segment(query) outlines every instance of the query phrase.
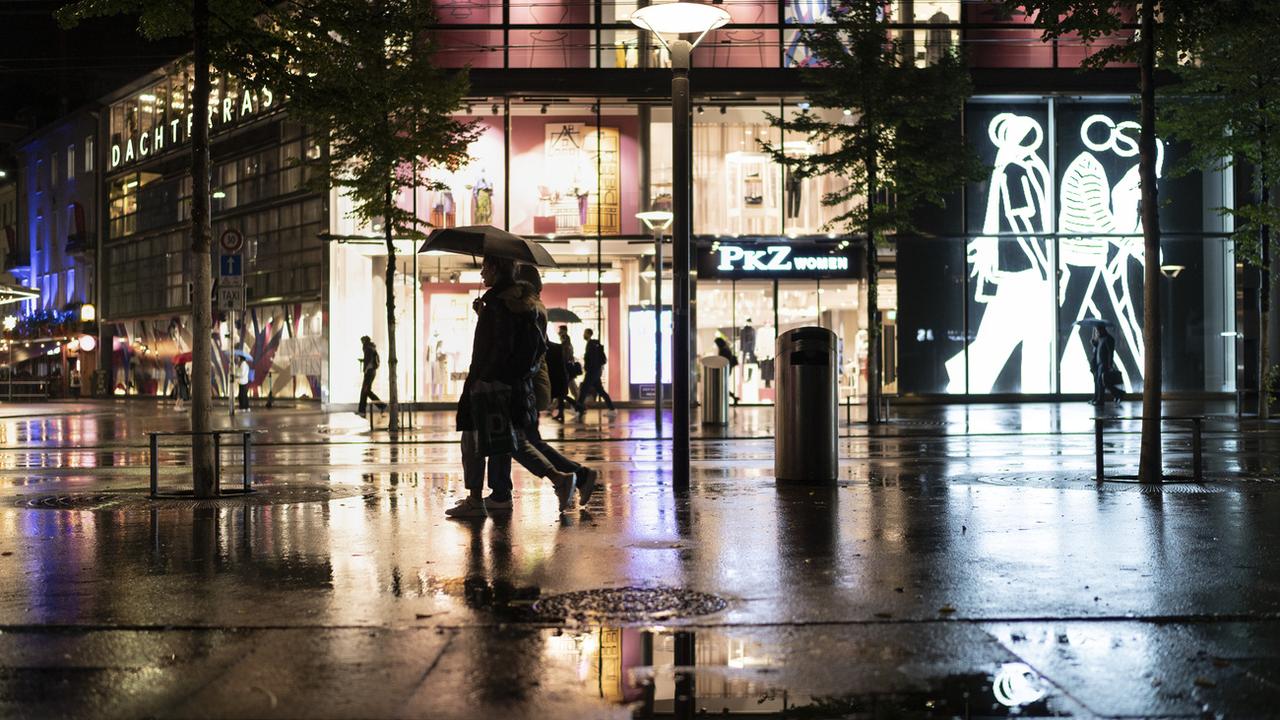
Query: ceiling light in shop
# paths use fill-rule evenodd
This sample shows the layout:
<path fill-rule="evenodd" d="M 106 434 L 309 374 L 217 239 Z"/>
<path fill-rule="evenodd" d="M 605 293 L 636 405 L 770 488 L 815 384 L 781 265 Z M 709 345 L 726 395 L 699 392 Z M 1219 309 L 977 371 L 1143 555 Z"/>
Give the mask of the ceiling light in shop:
<path fill-rule="evenodd" d="M 727 106 L 721 104 L 720 109 L 720 114 L 725 115 L 723 114 L 727 114 Z"/>
<path fill-rule="evenodd" d="M 499 114 L 499 105 L 495 103 L 491 106 L 491 108 L 492 112 L 495 116 Z"/>
<path fill-rule="evenodd" d="M 698 107 L 697 105 L 697 112 L 699 115 L 704 114 L 705 111 L 703 106 L 699 105 Z"/>
<path fill-rule="evenodd" d="M 847 117 L 852 115 L 853 114 L 851 109 L 844 109 L 843 111 L 843 115 Z"/>
<path fill-rule="evenodd" d="M 542 104 L 540 110 L 540 114 L 547 114 L 548 110 L 548 105 L 546 104 Z"/>
<path fill-rule="evenodd" d="M 153 103 L 156 99 L 156 95 L 147 93 L 139 95 L 139 100 L 146 103 Z"/>

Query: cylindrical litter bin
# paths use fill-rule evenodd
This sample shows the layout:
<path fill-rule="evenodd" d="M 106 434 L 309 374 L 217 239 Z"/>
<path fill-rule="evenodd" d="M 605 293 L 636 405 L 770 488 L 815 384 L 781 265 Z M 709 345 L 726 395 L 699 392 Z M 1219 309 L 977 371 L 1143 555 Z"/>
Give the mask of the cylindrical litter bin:
<path fill-rule="evenodd" d="M 837 335 L 822 327 L 801 327 L 786 332 L 777 337 L 775 360 L 776 385 L 775 416 L 775 477 L 779 483 L 834 484 L 838 476 L 837 423 L 838 419 L 837 362 Z"/>
<path fill-rule="evenodd" d="M 727 426 L 729 417 L 729 376 L 730 364 L 727 358 L 716 355 L 701 358 L 700 363 L 702 370 L 702 391 L 701 395 L 702 425 L 710 425 Z"/>

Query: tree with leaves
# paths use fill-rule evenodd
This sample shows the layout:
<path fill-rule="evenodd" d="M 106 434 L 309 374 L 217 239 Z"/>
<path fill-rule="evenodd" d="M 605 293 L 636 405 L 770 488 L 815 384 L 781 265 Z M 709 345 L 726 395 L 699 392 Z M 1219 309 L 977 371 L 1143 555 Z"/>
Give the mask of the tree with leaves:
<path fill-rule="evenodd" d="M 1160 293 L 1160 228 L 1157 183 L 1156 102 L 1156 80 L 1157 60 L 1176 57 L 1176 41 L 1193 23 L 1195 12 L 1202 0 L 1002 0 L 1007 10 L 1023 12 L 1043 32 L 1042 38 L 1047 41 L 1067 36 L 1090 47 L 1083 66 L 1098 69 L 1119 62 L 1136 64 L 1140 131 L 1138 142 L 1144 258 L 1143 307 L 1144 380 L 1139 475 L 1143 482 L 1162 482 L 1161 414 L 1162 384 L 1162 343 Z"/>
<path fill-rule="evenodd" d="M 452 114 L 463 106 L 469 83 L 465 72 L 443 70 L 434 64 L 430 33 L 435 18 L 430 0 L 297 0 L 272 7 L 263 17 L 259 32 L 244 43 L 239 54 L 245 59 L 241 70 L 246 76 L 285 95 L 289 116 L 306 124 L 328 144 L 320 183 L 340 189 L 352 202 L 352 216 L 382 233 L 387 253 L 385 268 L 389 425 L 393 438 L 399 433 L 395 284 L 397 238 L 422 239 L 425 223 L 396 201 L 403 191 L 419 188 L 446 189 L 428 174 L 433 167 L 455 170 L 468 161 L 468 148 L 480 133 L 477 126 L 456 120 Z"/>
<path fill-rule="evenodd" d="M 1269 418 L 1269 403 L 1275 371 L 1270 358 L 1269 333 L 1271 283 L 1272 228 L 1280 219 L 1271 190 L 1280 177 L 1280 55 L 1275 49 L 1276 31 L 1280 26 L 1280 5 L 1270 0 L 1226 0 L 1206 6 L 1197 21 L 1183 32 L 1179 48 L 1185 59 L 1174 68 L 1179 82 L 1162 90 L 1161 130 L 1186 144 L 1189 152 L 1174 171 L 1186 173 L 1217 166 L 1235 167 L 1251 177 L 1252 198 L 1237 198 L 1233 206 L 1218 209 L 1233 220 L 1236 255 L 1260 270 L 1259 363 L 1258 417 Z"/>
<path fill-rule="evenodd" d="M 191 210 L 191 254 L 193 273 L 192 315 L 192 386 L 191 411 L 193 491 L 196 497 L 207 498 L 217 494 L 212 438 L 212 371 L 213 367 L 212 260 L 210 210 L 210 177 L 209 126 L 205 121 L 194 122 L 190 145 L 192 187 Z M 62 7 L 57 13 L 57 20 L 66 28 L 92 18 L 119 15 L 137 16 L 139 33 L 150 40 L 185 36 L 191 38 L 194 84 L 191 97 L 192 108 L 206 108 L 209 104 L 211 51 L 225 46 L 231 38 L 251 27 L 259 3 L 253 0 L 213 0 L 219 21 L 211 25 L 211 0 L 77 0 Z"/>
<path fill-rule="evenodd" d="M 844 186 L 822 196 L 823 206 L 849 208 L 829 221 L 825 227 L 864 236 L 867 279 L 868 324 L 867 415 L 869 424 L 878 424 L 881 393 L 881 321 L 878 305 L 878 249 L 884 236 L 913 229 L 913 216 L 926 205 L 942 206 L 948 194 L 979 175 L 982 167 L 960 133 L 959 117 L 972 90 L 967 70 L 957 55 L 948 50 L 926 67 L 917 66 L 900 39 L 891 36 L 880 0 L 840 0 L 828 9 L 829 21 L 804 32 L 803 40 L 823 68 L 814 71 L 808 84 L 809 108 L 788 118 L 771 116 L 771 122 L 787 135 L 806 138 L 812 147 L 831 149 L 802 156 L 789 153 L 784 145 L 765 144 L 765 149 L 795 177 L 834 176 L 846 181 Z M 832 121 L 812 109 L 837 110 Z"/>

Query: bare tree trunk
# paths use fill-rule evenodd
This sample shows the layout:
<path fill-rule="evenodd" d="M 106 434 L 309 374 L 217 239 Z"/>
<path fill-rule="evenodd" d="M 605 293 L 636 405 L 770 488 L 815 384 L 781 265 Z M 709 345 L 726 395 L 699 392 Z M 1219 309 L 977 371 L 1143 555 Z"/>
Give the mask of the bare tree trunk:
<path fill-rule="evenodd" d="M 1143 331 L 1144 353 L 1144 382 L 1139 477 L 1141 482 L 1162 482 L 1161 417 L 1162 375 L 1162 339 L 1160 297 L 1160 230 L 1156 171 L 1154 66 L 1155 62 L 1155 0 L 1144 0 L 1141 11 L 1142 55 L 1140 66 L 1141 123 L 1139 168 L 1141 187 L 1141 211 L 1144 236 L 1144 326 Z"/>
<path fill-rule="evenodd" d="M 388 428 L 393 441 L 397 439 L 399 430 L 398 374 L 397 369 L 398 362 L 397 353 L 395 304 L 395 284 L 396 258 L 391 213 L 393 198 L 393 188 L 389 182 L 386 187 L 386 202 L 387 212 L 384 218 L 384 228 L 387 251 L 387 258 L 385 275 L 388 348 L 387 347 L 388 367 L 388 396 L 387 400 L 389 419 Z"/>
<path fill-rule="evenodd" d="M 874 215 L 874 205 L 878 189 L 877 177 L 878 163 L 875 152 L 871 151 L 867 153 L 864 163 L 867 174 L 867 217 L 865 225 L 866 233 L 867 306 L 868 318 L 868 364 L 867 421 L 869 425 L 878 425 L 881 420 L 879 413 L 881 396 L 880 369 L 880 347 L 881 325 L 878 307 L 878 265 L 876 231 L 873 219 Z"/>
<path fill-rule="evenodd" d="M 215 497 L 217 492 L 211 436 L 212 386 L 212 310 L 209 129 L 204 111 L 208 108 L 210 91 L 208 33 L 209 12 L 208 0 L 193 0 L 193 42 L 194 86 L 191 105 L 195 112 L 191 150 L 192 196 L 191 200 L 193 289 L 192 300 L 192 384 L 191 411 L 193 491 L 197 498 Z"/>

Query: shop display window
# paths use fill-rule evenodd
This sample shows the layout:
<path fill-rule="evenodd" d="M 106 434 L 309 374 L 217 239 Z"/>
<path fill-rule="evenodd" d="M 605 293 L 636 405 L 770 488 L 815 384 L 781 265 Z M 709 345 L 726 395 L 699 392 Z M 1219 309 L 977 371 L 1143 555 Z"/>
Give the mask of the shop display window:
<path fill-rule="evenodd" d="M 763 150 L 762 143 L 779 144 L 782 133 L 768 121 L 765 107 L 706 104 L 695 110 L 693 132 L 693 226 L 694 234 L 717 235 L 774 235 L 782 233 L 783 169 Z M 671 193 L 671 134 L 670 113 L 655 110 L 652 118 L 650 155 L 651 171 L 650 208 L 669 209 Z"/>
<path fill-rule="evenodd" d="M 640 187 L 634 180 L 639 174 L 639 117 L 633 106 L 600 106 L 598 115 L 590 102 L 578 105 L 534 104 L 512 104 L 510 148 L 511 161 L 511 232 L 558 237 L 636 235 L 641 231 L 635 215 L 639 210 Z"/>

